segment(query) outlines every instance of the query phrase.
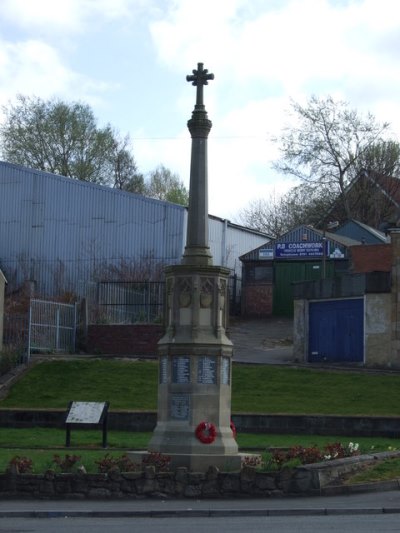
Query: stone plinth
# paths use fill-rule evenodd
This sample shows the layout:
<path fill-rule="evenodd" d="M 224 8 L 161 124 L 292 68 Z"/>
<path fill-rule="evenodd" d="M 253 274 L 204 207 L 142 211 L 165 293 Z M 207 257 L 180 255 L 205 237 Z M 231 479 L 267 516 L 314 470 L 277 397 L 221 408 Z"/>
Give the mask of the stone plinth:
<path fill-rule="evenodd" d="M 160 368 L 158 394 L 158 421 L 148 448 L 150 452 L 179 455 L 173 459 L 175 463 L 189 468 L 202 466 L 201 471 L 212 465 L 220 467 L 229 464 L 234 468 L 240 468 L 238 449 L 231 427 L 231 407 L 232 342 L 226 337 L 226 307 L 228 300 L 228 270 L 220 267 L 192 267 L 184 265 L 177 265 L 166 270 L 167 300 L 167 327 L 165 336 L 159 341 Z M 201 422 L 214 425 L 216 435 L 212 442 L 204 443 L 196 435 L 196 429 Z M 207 429 L 204 433 L 206 440 L 209 434 Z"/>

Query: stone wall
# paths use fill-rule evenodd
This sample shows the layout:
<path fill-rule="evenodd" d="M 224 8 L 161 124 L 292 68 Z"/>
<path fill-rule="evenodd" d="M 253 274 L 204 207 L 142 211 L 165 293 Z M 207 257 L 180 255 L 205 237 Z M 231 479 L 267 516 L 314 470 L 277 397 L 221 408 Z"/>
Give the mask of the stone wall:
<path fill-rule="evenodd" d="M 365 365 L 371 367 L 389 368 L 399 366 L 392 360 L 391 345 L 391 294 L 367 294 L 365 297 Z"/>
<path fill-rule="evenodd" d="M 146 356 L 157 356 L 157 344 L 164 332 L 164 328 L 162 325 L 144 324 L 139 325 L 89 325 L 87 333 L 86 351 L 91 354 L 127 355 Z"/>
<path fill-rule="evenodd" d="M 0 475 L 0 500 L 15 498 L 56 499 L 133 499 L 149 497 L 154 498 L 218 498 L 225 499 L 229 498 L 268 497 L 291 495 L 313 495 L 322 494 L 324 489 L 333 490 L 340 484 L 340 477 L 344 474 L 355 473 L 368 464 L 373 465 L 376 461 L 400 457 L 399 451 L 377 453 L 373 455 L 368 454 L 301 466 L 291 469 L 285 468 L 279 471 L 264 472 L 246 465 L 238 472 L 222 472 L 211 465 L 205 473 L 191 472 L 186 467 L 179 467 L 175 471 L 157 472 L 152 464 L 137 472 L 121 473 L 117 468 L 105 474 L 67 473 L 55 473 L 52 469 L 41 475 L 29 474 L 19 474 L 11 471 Z"/>
<path fill-rule="evenodd" d="M 246 284 L 242 289 L 242 315 L 252 317 L 266 317 L 272 315 L 273 307 L 273 285 L 269 283 L 264 284 L 260 283 L 256 285 Z"/>
<path fill-rule="evenodd" d="M 174 472 L 164 472 L 156 473 L 153 466 L 146 466 L 143 472 L 121 473 L 117 470 L 104 474 L 59 474 L 49 471 L 41 475 L 7 473 L 0 476 L 0 499 L 13 498 L 57 499 L 134 499 L 146 497 L 159 498 L 221 498 L 259 496 L 257 497 L 268 497 L 314 490 L 319 488 L 313 486 L 313 480 L 309 475 L 288 470 L 270 473 L 259 472 L 250 467 L 245 467 L 239 472 L 223 473 L 213 466 L 205 473 L 190 472 L 182 466 Z"/>

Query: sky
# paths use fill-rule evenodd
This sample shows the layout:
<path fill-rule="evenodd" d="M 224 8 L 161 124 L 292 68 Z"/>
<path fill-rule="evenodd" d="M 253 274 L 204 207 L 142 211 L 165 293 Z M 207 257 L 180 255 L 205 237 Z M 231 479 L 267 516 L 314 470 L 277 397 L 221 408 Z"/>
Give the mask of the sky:
<path fill-rule="evenodd" d="M 272 141 L 292 119 L 288 113 L 292 100 L 305 105 L 312 95 L 346 101 L 361 114 L 371 112 L 379 122 L 390 122 L 394 139 L 400 140 L 400 8 L 396 0 L 0 0 L 0 106 L 7 105 L 17 94 L 82 102 L 90 105 L 100 126 L 109 123 L 124 136 L 129 133 L 138 170 L 146 175 L 161 164 L 174 171 L 189 188 L 191 139 L 186 125 L 194 107 L 196 90 L 185 78 L 201 62 L 216 77 L 204 89 L 204 103 L 213 126 L 208 141 L 209 213 L 238 222 L 238 213 L 253 201 L 283 194 L 296 183 L 272 169 L 272 162 L 279 157 L 279 146 Z"/>

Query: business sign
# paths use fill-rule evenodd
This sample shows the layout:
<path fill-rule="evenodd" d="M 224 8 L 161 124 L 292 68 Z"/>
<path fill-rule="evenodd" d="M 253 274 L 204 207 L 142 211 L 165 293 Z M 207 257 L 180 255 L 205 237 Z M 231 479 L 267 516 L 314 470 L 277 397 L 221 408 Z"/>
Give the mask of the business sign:
<path fill-rule="evenodd" d="M 259 259 L 273 259 L 274 257 L 274 249 L 272 248 L 263 248 L 259 250 Z"/>
<path fill-rule="evenodd" d="M 325 256 L 328 256 L 328 241 L 312 242 L 292 242 L 276 243 L 275 248 L 275 258 L 309 258 L 324 257 L 324 250 L 323 246 L 325 243 Z"/>

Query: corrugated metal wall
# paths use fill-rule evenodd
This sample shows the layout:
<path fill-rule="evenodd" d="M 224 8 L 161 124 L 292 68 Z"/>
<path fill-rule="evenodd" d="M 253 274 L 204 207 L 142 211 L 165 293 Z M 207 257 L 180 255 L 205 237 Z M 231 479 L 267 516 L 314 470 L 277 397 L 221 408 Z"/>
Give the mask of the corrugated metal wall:
<path fill-rule="evenodd" d="M 240 276 L 242 266 L 239 257 L 244 254 L 266 242 L 268 237 L 255 231 L 248 230 L 232 223 L 225 219 L 221 219 L 211 216 L 209 220 L 209 230 L 210 248 L 213 255 L 213 260 L 214 264 L 227 267 Z"/>
<path fill-rule="evenodd" d="M 180 262 L 186 238 L 187 211 L 184 207 L 113 189 L 0 162 L 0 263 L 10 283 L 17 286 L 24 279 L 40 280 L 39 291 L 47 293 L 62 287 L 79 292 L 79 285 L 83 286 L 96 275 L 98 280 L 103 266 L 125 262 L 145 260 L 154 264 L 174 264 Z M 239 256 L 266 241 L 265 236 L 215 217 L 209 217 L 210 246 L 215 265 L 223 264 L 240 274 Z"/>
<path fill-rule="evenodd" d="M 0 162 L 0 258 L 5 271 L 18 276 L 38 278 L 38 272 L 47 269 L 46 278 L 65 277 L 76 277 L 83 281 L 89 278 L 88 272 L 108 264 L 145 258 L 154 262 L 171 264 L 179 261 L 183 250 L 183 229 L 186 212 L 184 207 L 92 184 L 81 182 Z"/>

